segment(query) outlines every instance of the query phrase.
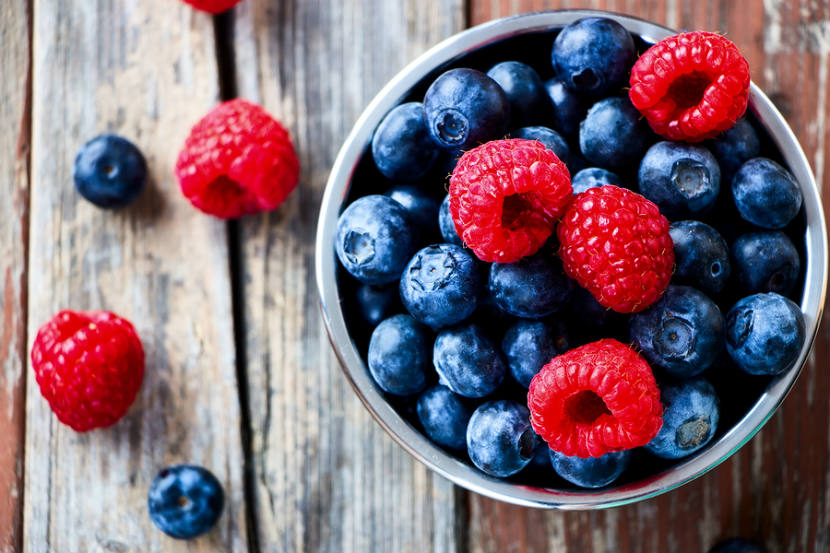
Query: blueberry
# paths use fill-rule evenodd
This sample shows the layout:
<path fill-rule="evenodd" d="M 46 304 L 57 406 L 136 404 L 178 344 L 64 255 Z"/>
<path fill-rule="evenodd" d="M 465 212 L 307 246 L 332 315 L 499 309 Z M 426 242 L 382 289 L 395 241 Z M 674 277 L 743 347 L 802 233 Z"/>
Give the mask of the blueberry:
<path fill-rule="evenodd" d="M 615 174 L 602 168 L 594 167 L 590 167 L 581 170 L 574 175 L 572 179 L 572 186 L 574 195 L 580 193 L 591 188 L 607 185 L 612 185 L 620 187 L 624 187 L 621 179 Z"/>
<path fill-rule="evenodd" d="M 443 385 L 436 385 L 424 391 L 418 399 L 416 409 L 418 418 L 422 425 L 427 436 L 432 440 L 442 446 L 455 450 L 463 450 L 466 444 L 466 430 L 472 411 L 463 403 L 462 398 Z"/>
<path fill-rule="evenodd" d="M 575 21 L 567 26 L 559 33 L 554 41 L 551 55 L 552 63 L 558 77 L 571 89 L 596 96 L 601 96 L 613 91 L 627 83 L 629 72 L 636 58 L 636 51 L 632 36 L 622 25 L 610 19 L 597 17 L 589 17 Z"/>
<path fill-rule="evenodd" d="M 495 81 L 480 71 L 466 68 L 459 68 L 447 71 L 438 77 L 427 90 L 424 99 L 424 109 L 427 126 L 431 137 L 440 146 L 446 149 L 470 149 L 492 139 L 500 138 L 506 134 L 510 119 L 510 104 L 504 91 Z"/>
<path fill-rule="evenodd" d="M 735 204 L 742 218 L 753 224 L 766 229 L 782 229 L 797 215 L 802 203 L 802 193 L 790 172 L 774 161 L 760 156 L 746 161 L 739 169 L 732 179 L 732 190 Z"/>
<path fill-rule="evenodd" d="M 672 223 L 670 233 L 674 245 L 675 261 L 675 269 L 674 278 L 677 282 L 692 285 L 711 295 L 719 293 L 723 288 L 729 278 L 731 271 L 728 246 L 723 238 L 713 227 L 699 221 L 688 220 Z"/>
<path fill-rule="evenodd" d="M 487 73 L 504 91 L 509 102 L 512 121 L 514 126 L 525 124 L 538 119 L 542 116 L 547 114 L 550 108 L 550 101 L 542 81 L 537 72 L 531 67 L 523 63 L 515 61 L 507 61 L 496 64 Z"/>
<path fill-rule="evenodd" d="M 411 223 L 403 206 L 389 197 L 378 195 L 369 195 L 358 199 L 348 206 L 338 219 L 335 242 L 337 256 L 344 267 L 349 273 L 362 282 L 369 284 L 384 284 L 399 278 L 403 269 L 416 247 L 416 235 L 413 231 Z"/>
<path fill-rule="evenodd" d="M 733 126 L 706 144 L 718 161 L 724 182 L 728 183 L 739 168 L 745 161 L 760 155 L 760 141 L 757 134 L 751 124 L 746 119 L 741 119 Z"/>
<path fill-rule="evenodd" d="M 395 315 L 381 322 L 373 331 L 369 345 L 367 360 L 369 370 L 375 381 L 382 390 L 391 394 L 405 396 L 417 393 L 425 387 L 430 360 L 429 344 L 430 338 L 428 329 L 408 315 Z"/>
<path fill-rule="evenodd" d="M 551 451 L 546 443 L 537 435 L 537 444 L 533 456 L 528 464 L 525 468 L 525 472 L 531 472 L 538 475 L 549 474 L 552 468 L 551 461 Z"/>
<path fill-rule="evenodd" d="M 148 499 L 149 514 L 154 524 L 167 535 L 179 539 L 190 539 L 205 533 L 215 525 L 221 514 L 224 503 L 224 493 L 221 485 L 215 476 L 203 467 L 191 465 L 175 465 L 163 469 L 153 480 L 149 488 Z"/>
<path fill-rule="evenodd" d="M 444 330 L 438 334 L 433 347 L 433 363 L 438 373 L 440 382 L 459 395 L 471 398 L 481 398 L 490 395 L 502 384 L 506 371 L 505 363 L 500 354 L 481 328 L 473 324 L 469 324 Z"/>
<path fill-rule="evenodd" d="M 547 127 L 541 126 L 522 127 L 511 134 L 512 138 L 532 140 L 536 140 L 540 142 L 548 149 L 554 152 L 559 159 L 567 165 L 570 160 L 570 150 L 568 145 L 564 138 L 558 133 Z"/>
<path fill-rule="evenodd" d="M 450 198 L 448 194 L 441 203 L 439 208 L 438 221 L 441 235 L 444 241 L 448 243 L 460 246 L 464 246 L 463 240 L 458 235 L 449 210 L 449 202 Z"/>
<path fill-rule="evenodd" d="M 440 151 L 431 140 L 424 121 L 424 110 L 421 102 L 409 102 L 397 106 L 388 113 L 377 127 L 372 140 L 371 148 L 374 161 L 379 171 L 388 179 L 411 182 L 422 178 L 430 170 Z"/>
<path fill-rule="evenodd" d="M 715 544 L 707 553 L 769 553 L 769 550 L 761 543 L 757 541 L 740 537 L 733 537 L 721 541 Z"/>
<path fill-rule="evenodd" d="M 799 255 L 791 240 L 782 231 L 764 231 L 749 233 L 741 236 L 732 244 L 732 254 L 737 279 L 744 293 L 773 292 L 786 296 L 792 292 L 797 282 L 801 267 Z"/>
<path fill-rule="evenodd" d="M 554 312 L 567 301 L 574 285 L 563 272 L 561 260 L 545 248 L 537 253 L 513 263 L 493 263 L 490 267 L 488 287 L 490 295 L 496 306 L 506 313 L 522 318 L 541 318 Z"/>
<path fill-rule="evenodd" d="M 465 248 L 450 244 L 439 244 L 426 247 L 416 253 L 404 270 L 400 283 L 400 295 L 405 308 L 418 320 L 436 329 L 461 322 L 474 312 L 483 289 L 476 259 Z"/>
<path fill-rule="evenodd" d="M 418 228 L 422 235 L 428 236 L 435 234 L 436 222 L 438 215 L 439 205 L 437 201 L 424 193 L 422 189 L 414 185 L 397 185 L 386 191 L 385 195 L 400 203 L 405 209 L 410 219 Z"/>
<path fill-rule="evenodd" d="M 719 419 L 719 400 L 712 385 L 701 377 L 674 384 L 661 386 L 661 401 L 663 405 L 663 424 L 659 432 L 644 448 L 658 457 L 668 459 L 677 459 L 688 456 L 706 445 L 716 432 Z"/>
<path fill-rule="evenodd" d="M 566 87 L 561 80 L 555 78 L 547 81 L 545 85 L 550 101 L 553 114 L 553 126 L 556 130 L 569 137 L 575 137 L 579 131 L 579 124 L 585 117 L 590 105 L 581 94 Z"/>
<path fill-rule="evenodd" d="M 550 449 L 550 459 L 555 472 L 564 479 L 577 486 L 585 488 L 599 488 L 611 484 L 623 473 L 630 463 L 631 451 L 627 450 L 607 453 L 599 457 L 585 458 L 567 456 Z"/>
<path fill-rule="evenodd" d="M 119 208 L 128 205 L 139 195 L 145 185 L 147 177 L 147 167 L 145 159 L 137 147 L 125 138 L 111 134 L 104 134 L 96 137 L 85 144 L 78 153 L 74 162 L 73 176 L 76 189 L 87 200 L 99 207 L 106 208 Z"/>
<path fill-rule="evenodd" d="M 568 312 L 570 317 L 576 322 L 586 327 L 600 329 L 624 320 L 625 316 L 601 305 L 588 290 L 577 286 L 572 293 L 568 305 Z"/>
<path fill-rule="evenodd" d="M 726 346 L 730 356 L 741 369 L 748 373 L 756 375 L 773 375 L 782 373 L 792 366 L 799 354 L 805 339 L 805 322 L 799 306 L 785 297 L 775 293 L 765 293 L 752 295 L 739 300 L 726 315 Z"/>
<path fill-rule="evenodd" d="M 601 167 L 611 170 L 622 169 L 641 157 L 647 146 L 649 138 L 649 130 L 641 115 L 627 98 L 611 97 L 600 101 L 593 105 L 580 125 L 579 136 L 579 144 L 582 153 L 587 160 Z"/>
<path fill-rule="evenodd" d="M 473 414 L 469 422 L 466 434 L 467 450 L 471 460 L 481 470 L 493 476 L 506 477 L 518 472 L 528 465 L 534 455 L 539 440 L 530 425 L 528 409 L 524 405 L 508 400 L 485 402 Z"/>
<path fill-rule="evenodd" d="M 376 286 L 365 284 L 360 284 L 355 291 L 355 295 L 358 312 L 361 318 L 369 325 L 373 327 L 377 325 L 383 320 L 390 316 L 397 310 L 401 308 L 397 283 L 387 284 L 388 285 Z"/>
<path fill-rule="evenodd" d="M 689 217 L 705 213 L 711 209 L 719 195 L 721 175 L 719 166 L 714 156 L 705 147 L 677 142 L 662 141 L 655 144 L 647 151 L 640 164 L 638 178 L 640 193 L 658 206 L 663 214 L 672 219 Z"/>
<path fill-rule="evenodd" d="M 662 367 L 675 377 L 688 378 L 705 371 L 717 358 L 724 346 L 724 319 L 717 305 L 703 293 L 689 286 L 670 285 L 660 300 L 645 311 L 632 315 L 629 320 L 630 339 L 650 363 Z"/>
<path fill-rule="evenodd" d="M 554 357 L 568 350 L 569 341 L 563 324 L 556 327 L 541 321 L 519 321 L 507 330 L 502 341 L 502 348 L 511 372 L 515 380 L 525 388 L 529 387 L 531 379 L 538 373 L 540 369 Z"/>

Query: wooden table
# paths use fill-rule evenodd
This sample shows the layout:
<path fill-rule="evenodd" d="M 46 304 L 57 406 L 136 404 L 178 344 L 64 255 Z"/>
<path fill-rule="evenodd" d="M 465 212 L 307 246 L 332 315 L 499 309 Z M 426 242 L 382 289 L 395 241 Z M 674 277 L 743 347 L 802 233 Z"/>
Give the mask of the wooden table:
<path fill-rule="evenodd" d="M 405 63 L 435 43 L 469 25 L 510 14 L 540 9 L 591 7 L 629 13 L 679 28 L 724 31 L 749 58 L 753 78 L 776 102 L 797 134 L 823 190 L 826 212 L 830 195 L 830 3 L 826 0 L 615 0 L 589 2 L 500 0 L 246 0 L 229 14 L 213 19 L 173 0 L 3 0 L 0 6 L 0 276 L 2 280 L 0 346 L 0 551 L 55 552 L 287 551 L 378 552 L 417 551 L 703 551 L 719 538 L 736 534 L 763 538 L 773 551 L 827 551 L 830 547 L 830 374 L 827 312 L 813 356 L 790 397 L 761 433 L 720 468 L 673 493 L 629 507 L 589 513 L 544 512 L 510 506 L 458 489 L 413 460 L 374 423 L 343 378 L 323 330 L 312 273 L 313 235 L 325 180 L 341 141 L 368 101 Z M 227 224 L 196 212 L 180 195 L 171 169 L 189 127 L 216 101 L 238 95 L 260 102 L 290 127 L 303 166 L 300 188 L 277 211 Z M 127 417 L 112 429 L 79 435 L 56 422 L 29 374 L 27 353 L 36 328 L 63 308 L 114 310 L 135 322 L 147 350 L 147 372 L 141 394 Z M 146 487 L 161 466 L 188 461 L 209 466 L 224 484 L 228 502 L 217 529 L 192 543 L 170 540 L 154 528 L 146 513 Z M 70 181 L 73 158 L 83 141 L 105 130 L 131 137 L 147 155 L 152 179 L 136 206 L 117 212 L 100 211 L 78 197 Z"/>

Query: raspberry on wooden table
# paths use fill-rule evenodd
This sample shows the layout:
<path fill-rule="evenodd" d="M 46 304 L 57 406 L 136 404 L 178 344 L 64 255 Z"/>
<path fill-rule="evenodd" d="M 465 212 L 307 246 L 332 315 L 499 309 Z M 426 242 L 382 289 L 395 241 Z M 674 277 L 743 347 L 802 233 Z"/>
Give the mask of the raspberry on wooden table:
<path fill-rule="evenodd" d="M 199 10 L 214 14 L 218 14 L 231 8 L 243 0 L 182 0 L 186 3 Z"/>

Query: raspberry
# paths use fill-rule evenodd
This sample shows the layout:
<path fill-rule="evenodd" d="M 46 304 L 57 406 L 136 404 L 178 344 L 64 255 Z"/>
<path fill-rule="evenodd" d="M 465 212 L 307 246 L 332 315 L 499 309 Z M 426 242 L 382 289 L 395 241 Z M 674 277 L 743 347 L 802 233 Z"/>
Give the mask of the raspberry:
<path fill-rule="evenodd" d="M 217 105 L 193 127 L 178 158 L 175 170 L 183 193 L 193 205 L 206 213 L 223 218 L 231 218 L 277 208 L 297 185 L 299 172 L 299 163 L 287 131 L 260 106 L 241 99 L 237 99 Z"/>
<path fill-rule="evenodd" d="M 634 106 L 644 115 L 655 132 L 668 139 L 695 142 L 714 137 L 733 126 L 746 110 L 749 91 L 750 79 L 748 63 L 734 44 L 722 36 L 712 33 L 699 31 L 683 33 L 664 39 L 647 50 L 636 62 L 631 71 L 629 96 Z"/>
<path fill-rule="evenodd" d="M 519 139 L 490 141 L 465 153 L 460 159 L 452 175 L 450 183 L 450 212 L 458 234 L 482 261 L 510 263 L 537 252 L 552 233 L 556 221 L 561 215 L 572 196 L 570 176 L 566 167 L 552 151 L 547 149 L 538 141 Z"/>
<path fill-rule="evenodd" d="M 667 219 L 660 214 L 656 205 L 642 196 L 626 189 L 610 185 L 587 190 L 576 196 L 564 214 L 557 230 L 560 243 L 560 254 L 565 272 L 593 295 L 600 304 L 621 313 L 640 312 L 658 300 L 669 283 L 674 262 L 674 252 Z"/>
<path fill-rule="evenodd" d="M 534 430 L 547 442 L 551 449 L 568 456 L 598 457 L 607 453 L 645 445 L 657 434 L 662 424 L 662 409 L 659 390 L 650 367 L 644 359 L 634 350 L 614 339 L 603 339 L 571 350 L 552 359 L 531 381 L 528 394 L 528 405 Z"/>
<path fill-rule="evenodd" d="M 144 370 L 144 351 L 133 326 L 129 321 L 109 312 L 78 312 L 65 310 L 60 312 L 40 328 L 36 336 L 31 353 L 31 360 L 37 382 L 43 395 L 60 421 L 79 432 L 112 425 L 122 417 L 133 402 L 142 382 Z"/>
<path fill-rule="evenodd" d="M 213 14 L 217 14 L 227 10 L 241 2 L 241 0 L 182 0 L 186 3 L 199 10 Z"/>

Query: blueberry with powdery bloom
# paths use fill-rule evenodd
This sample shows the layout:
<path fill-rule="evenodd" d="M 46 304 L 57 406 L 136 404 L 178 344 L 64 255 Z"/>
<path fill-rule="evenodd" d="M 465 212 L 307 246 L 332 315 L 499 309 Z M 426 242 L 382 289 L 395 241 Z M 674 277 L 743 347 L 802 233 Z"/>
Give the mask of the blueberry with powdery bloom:
<path fill-rule="evenodd" d="M 611 97 L 600 101 L 593 105 L 580 125 L 579 142 L 581 152 L 586 159 L 595 165 L 611 170 L 625 169 L 635 160 L 641 157 L 651 138 L 651 132 L 640 114 L 627 98 Z"/>
<path fill-rule="evenodd" d="M 417 393 L 425 387 L 430 359 L 429 345 L 430 335 L 427 328 L 408 315 L 396 315 L 381 322 L 373 331 L 369 345 L 367 359 L 368 368 L 374 380 L 383 391 L 391 394 L 405 396 Z"/>
<path fill-rule="evenodd" d="M 557 132 L 547 127 L 541 126 L 530 126 L 521 128 L 512 133 L 512 138 L 516 138 L 539 141 L 549 150 L 553 151 L 560 160 L 567 165 L 570 161 L 570 149 L 564 138 Z"/>
<path fill-rule="evenodd" d="M 706 142 L 706 146 L 715 156 L 721 169 L 723 183 L 729 183 L 734 174 L 744 162 L 760 155 L 760 140 L 752 125 L 745 119 L 741 119 L 732 127 L 713 139 Z"/>
<path fill-rule="evenodd" d="M 537 253 L 513 263 L 493 263 L 490 267 L 488 284 L 490 296 L 497 307 L 506 313 L 517 317 L 530 318 L 540 318 L 554 313 L 567 301 L 574 287 L 573 282 L 565 275 L 560 258 L 544 247 Z"/>
<path fill-rule="evenodd" d="M 449 208 L 450 196 L 446 195 L 439 208 L 438 220 L 440 232 L 442 237 L 445 242 L 459 246 L 463 246 L 464 244 L 462 239 L 458 236 Z"/>
<path fill-rule="evenodd" d="M 414 185 L 397 185 L 386 191 L 384 195 L 388 196 L 402 205 L 405 209 L 410 219 L 416 226 L 421 237 L 430 237 L 436 234 L 436 219 L 438 215 L 439 205 L 437 201 L 425 193 L 421 187 Z"/>
<path fill-rule="evenodd" d="M 555 356 L 565 352 L 569 349 L 569 340 L 565 326 L 561 324 L 555 326 L 542 321 L 527 321 L 523 320 L 516 323 L 507 330 L 502 341 L 502 350 L 506 357 L 511 373 L 516 381 L 524 387 L 529 387 L 531 379 Z"/>
<path fill-rule="evenodd" d="M 624 187 L 621 179 L 615 174 L 607 170 L 596 167 L 588 167 L 577 172 L 572 178 L 572 188 L 575 195 L 591 188 L 609 185 Z"/>
<path fill-rule="evenodd" d="M 750 233 L 740 236 L 732 245 L 732 256 L 738 282 L 743 293 L 773 292 L 786 296 L 792 292 L 797 282 L 801 267 L 799 254 L 791 240 L 782 231 L 764 231 Z"/>
<path fill-rule="evenodd" d="M 599 457 L 582 458 L 574 456 L 567 456 L 550 449 L 550 458 L 554 471 L 565 480 L 577 486 L 584 488 L 598 488 L 606 486 L 616 481 L 629 465 L 631 457 L 631 450 L 626 450 L 607 453 Z"/>
<path fill-rule="evenodd" d="M 731 273 L 731 267 L 728 247 L 725 241 L 713 227 L 698 221 L 686 220 L 671 224 L 670 233 L 674 245 L 675 259 L 675 269 L 674 280 L 679 283 L 689 284 L 698 288 L 709 294 L 717 294 L 723 289 Z"/>
<path fill-rule="evenodd" d="M 529 420 L 529 411 L 525 406 L 509 400 L 487 402 L 482 405 L 474 412 L 468 424 L 466 436 L 468 454 L 476 467 L 488 474 L 499 477 L 507 477 L 520 471 L 530 463 L 539 444 L 538 438 L 532 429 Z"/>
<path fill-rule="evenodd" d="M 513 127 L 542 119 L 550 111 L 550 102 L 541 79 L 536 71 L 526 64 L 515 61 L 507 61 L 496 64 L 486 74 L 500 85 L 504 91 L 510 104 L 510 110 Z"/>
<path fill-rule="evenodd" d="M 425 432 L 430 439 L 442 446 L 455 450 L 464 450 L 466 443 L 466 428 L 473 411 L 466 406 L 460 397 L 444 385 L 436 385 L 424 391 L 418 399 L 416 410 L 418 418 Z"/>
<path fill-rule="evenodd" d="M 550 101 L 553 114 L 553 128 L 569 138 L 575 137 L 579 131 L 579 125 L 586 115 L 590 104 L 583 95 L 568 88 L 561 80 L 555 78 L 547 81 L 545 85 Z"/>
<path fill-rule="evenodd" d="M 419 102 L 408 102 L 393 108 L 382 120 L 374 134 L 371 145 L 372 156 L 379 171 L 386 177 L 393 180 L 412 182 L 421 178 L 430 170 L 440 151 L 430 139 L 424 121 L 423 105 Z"/>
<path fill-rule="evenodd" d="M 661 402 L 663 406 L 663 424 L 659 432 L 649 443 L 644 446 L 647 451 L 659 457 L 667 459 L 678 459 L 690 455 L 705 446 L 713 437 L 717 429 L 720 413 L 720 402 L 712 385 L 701 377 L 674 384 L 661 386 Z"/>
<path fill-rule="evenodd" d="M 433 363 L 439 376 L 439 382 L 457 394 L 470 398 L 483 398 L 493 393 L 503 382 L 507 370 L 501 354 L 479 326 L 472 324 L 467 324 L 443 330 L 437 335 L 433 348 Z"/>
<path fill-rule="evenodd" d="M 801 191 L 792 174 L 778 163 L 766 158 L 758 157 L 749 160 L 742 165 L 732 179 L 732 189 L 735 205 L 743 219 L 762 228 L 775 230 L 784 228 L 799 212 L 803 199 Z"/>

